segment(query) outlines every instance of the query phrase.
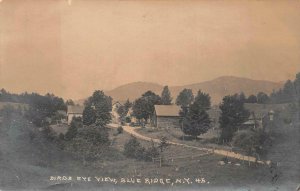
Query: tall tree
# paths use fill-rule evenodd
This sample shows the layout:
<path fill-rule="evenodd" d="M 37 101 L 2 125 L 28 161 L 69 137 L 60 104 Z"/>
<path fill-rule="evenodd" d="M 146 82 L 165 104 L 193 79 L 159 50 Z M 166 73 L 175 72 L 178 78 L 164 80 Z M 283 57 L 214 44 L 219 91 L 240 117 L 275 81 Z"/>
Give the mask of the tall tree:
<path fill-rule="evenodd" d="M 246 102 L 249 103 L 257 103 L 257 97 L 255 95 L 251 95 L 247 98 Z"/>
<path fill-rule="evenodd" d="M 146 122 L 149 118 L 150 113 L 149 112 L 150 108 L 146 108 L 148 107 L 147 101 L 143 98 L 138 98 L 133 104 L 132 110 L 133 110 L 132 114 L 139 120 L 144 119 Z"/>
<path fill-rule="evenodd" d="M 194 98 L 194 97 L 193 93 L 191 89 L 185 89 L 181 91 L 178 96 L 176 100 L 176 104 L 181 106 L 183 107 L 187 107 L 193 102 Z"/>
<path fill-rule="evenodd" d="M 71 99 L 69 99 L 66 101 L 66 105 L 70 105 L 74 106 L 75 104 L 73 100 Z"/>
<path fill-rule="evenodd" d="M 128 114 L 129 110 L 132 106 L 132 104 L 129 100 L 128 98 L 127 101 L 123 104 L 125 105 L 121 105 L 117 108 L 117 112 L 119 116 L 121 121 L 124 121 L 127 114 Z"/>
<path fill-rule="evenodd" d="M 144 93 L 141 98 L 138 98 L 134 103 L 132 108 L 133 110 L 133 115 L 136 116 L 137 119 L 144 119 L 146 123 L 153 114 L 154 110 L 154 105 L 161 104 L 161 100 L 160 96 L 156 95 L 155 93 L 151 91 L 148 91 Z"/>
<path fill-rule="evenodd" d="M 275 103 L 286 103 L 297 102 L 297 101 L 300 97 L 300 73 L 296 74 L 296 76 L 295 81 L 287 80 L 283 87 L 277 91 L 273 91 L 273 92 L 270 96 L 272 102 Z"/>
<path fill-rule="evenodd" d="M 259 92 L 257 95 L 257 103 L 264 104 L 268 103 L 270 99 L 268 95 L 267 94 L 263 92 Z"/>
<path fill-rule="evenodd" d="M 93 109 L 90 105 L 86 105 L 83 111 L 83 124 L 86 125 L 91 125 L 95 123 L 96 119 L 94 108 Z"/>
<path fill-rule="evenodd" d="M 103 91 L 98 90 L 94 92 L 92 96 L 88 98 L 88 99 L 85 103 L 85 108 L 83 114 L 83 120 L 86 125 L 89 125 L 94 123 L 98 126 L 102 127 L 108 124 L 111 120 L 111 113 L 110 113 L 112 109 L 112 98 L 108 96 L 105 95 Z"/>
<path fill-rule="evenodd" d="M 246 102 L 246 97 L 244 93 L 245 92 L 241 92 L 239 95 L 239 99 L 244 103 Z"/>
<path fill-rule="evenodd" d="M 161 94 L 161 104 L 166 105 L 171 105 L 172 103 L 172 99 L 171 94 L 169 90 L 168 86 L 164 86 L 163 90 Z"/>
<path fill-rule="evenodd" d="M 195 138 L 201 134 L 203 134 L 207 132 L 210 126 L 211 121 L 210 120 L 208 113 L 207 115 L 207 110 L 209 109 L 211 104 L 209 95 L 200 91 L 198 91 L 198 93 L 196 97 L 194 102 L 191 104 L 189 108 L 186 107 L 182 107 L 182 112 L 181 110 L 180 114 L 182 118 L 182 131 L 186 134 L 191 136 Z"/>
<path fill-rule="evenodd" d="M 244 103 L 240 101 L 238 95 L 235 95 L 231 96 L 225 96 L 221 105 L 220 104 L 221 113 L 220 120 L 219 118 L 220 125 L 221 131 L 222 129 L 221 136 L 221 140 L 226 141 L 231 141 L 233 135 L 237 130 L 249 117 L 249 111 L 244 108 Z"/>
<path fill-rule="evenodd" d="M 296 79 L 294 81 L 295 92 L 296 92 L 298 98 L 300 98 L 300 72 L 296 74 Z"/>
<path fill-rule="evenodd" d="M 209 95 L 210 94 L 205 93 L 200 90 L 199 90 L 196 97 L 195 96 L 194 104 L 193 102 L 194 106 L 196 104 L 199 108 L 200 109 L 206 110 L 210 109 L 211 105 L 211 99 Z"/>

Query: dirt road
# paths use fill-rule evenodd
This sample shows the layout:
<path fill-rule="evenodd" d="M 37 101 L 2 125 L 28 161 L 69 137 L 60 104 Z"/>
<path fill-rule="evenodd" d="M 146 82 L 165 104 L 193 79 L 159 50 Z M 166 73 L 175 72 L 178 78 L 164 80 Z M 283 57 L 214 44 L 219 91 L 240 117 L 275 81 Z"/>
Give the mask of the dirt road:
<path fill-rule="evenodd" d="M 193 149 L 202 151 L 211 152 L 215 154 L 237 159 L 244 161 L 251 162 L 256 162 L 260 164 L 268 164 L 268 165 L 272 162 L 270 161 L 257 161 L 255 157 L 249 156 L 244 155 L 230 151 L 223 150 L 217 149 L 208 148 L 192 146 L 190 145 L 184 144 L 168 141 L 168 144 L 180 146 L 188 148 L 193 148 Z M 159 139 L 155 139 L 148 137 L 147 137 L 136 132 L 135 130 L 141 128 L 139 127 L 123 126 L 124 131 L 139 139 L 141 139 L 147 141 L 152 141 L 156 143 L 159 143 L 160 141 Z M 116 124 L 109 124 L 109 127 L 114 128 L 116 128 L 120 125 Z"/>

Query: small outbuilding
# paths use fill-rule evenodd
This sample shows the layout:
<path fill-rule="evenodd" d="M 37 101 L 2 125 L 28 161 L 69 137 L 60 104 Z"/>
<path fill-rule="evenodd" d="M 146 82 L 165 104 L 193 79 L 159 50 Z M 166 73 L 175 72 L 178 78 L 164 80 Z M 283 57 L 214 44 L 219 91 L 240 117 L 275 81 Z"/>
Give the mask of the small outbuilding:
<path fill-rule="evenodd" d="M 154 127 L 161 128 L 180 128 L 180 116 L 179 114 L 181 109 L 179 106 L 175 105 L 155 105 L 154 108 L 155 106 L 154 114 L 152 118 L 152 123 Z"/>

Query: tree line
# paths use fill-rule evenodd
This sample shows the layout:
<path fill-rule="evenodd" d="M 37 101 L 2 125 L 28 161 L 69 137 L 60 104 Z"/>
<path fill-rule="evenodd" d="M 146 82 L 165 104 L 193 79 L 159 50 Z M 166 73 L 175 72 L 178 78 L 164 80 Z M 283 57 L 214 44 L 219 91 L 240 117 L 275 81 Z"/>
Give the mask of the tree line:
<path fill-rule="evenodd" d="M 246 103 L 253 103 L 266 104 L 271 103 L 276 104 L 285 103 L 289 103 L 297 101 L 299 101 L 300 97 L 300 73 L 299 73 L 297 74 L 296 75 L 295 80 L 288 80 L 284 83 L 283 87 L 278 90 L 273 90 L 273 92 L 269 95 L 263 92 L 260 92 L 256 95 L 249 95 L 247 98 L 243 92 L 240 95 L 241 100 L 245 102 Z"/>

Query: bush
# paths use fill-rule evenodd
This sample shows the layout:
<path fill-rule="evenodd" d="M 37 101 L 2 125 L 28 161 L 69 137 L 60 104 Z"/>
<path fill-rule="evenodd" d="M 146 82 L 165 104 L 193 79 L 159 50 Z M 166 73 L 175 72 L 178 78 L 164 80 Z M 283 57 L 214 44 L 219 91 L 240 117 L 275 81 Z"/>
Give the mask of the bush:
<path fill-rule="evenodd" d="M 123 132 L 123 127 L 121 126 L 120 125 L 117 129 L 118 134 L 124 133 Z"/>
<path fill-rule="evenodd" d="M 83 129 L 79 130 L 75 138 L 74 137 L 68 146 L 68 150 L 77 156 L 77 158 L 81 158 L 84 164 L 89 161 L 93 161 L 98 159 L 101 158 L 101 155 L 108 150 L 109 142 L 109 136 L 106 128 L 94 126 L 95 127 L 87 127 Z"/>
<path fill-rule="evenodd" d="M 163 152 L 164 149 L 168 147 L 169 144 L 168 143 L 167 138 L 163 136 L 162 138 L 161 136 L 160 142 L 158 148 L 159 146 L 160 152 Z"/>
<path fill-rule="evenodd" d="M 155 147 L 153 140 L 150 148 L 146 149 L 144 159 L 147 161 L 152 161 L 153 158 L 155 158 L 159 157 L 159 152 L 157 147 Z"/>
<path fill-rule="evenodd" d="M 126 143 L 125 142 L 124 149 L 124 155 L 130 158 L 136 158 L 136 155 L 137 151 L 141 150 L 140 148 L 142 147 L 135 137 L 132 136 L 130 140 Z"/>
<path fill-rule="evenodd" d="M 56 138 L 56 134 L 52 129 L 51 127 L 47 126 L 43 128 L 42 131 L 43 136 L 49 141 L 54 141 Z"/>
<path fill-rule="evenodd" d="M 127 123 L 131 123 L 131 118 L 127 116 L 125 119 L 126 124 Z"/>
<path fill-rule="evenodd" d="M 64 140 L 65 138 L 64 134 L 60 133 L 58 137 L 60 141 L 61 140 Z"/>
<path fill-rule="evenodd" d="M 285 124 L 290 125 L 292 123 L 292 119 L 290 118 L 284 118 L 283 121 Z"/>
<path fill-rule="evenodd" d="M 236 133 L 235 134 L 233 138 L 233 145 L 243 150 L 248 154 L 251 155 L 262 154 L 264 150 L 263 149 L 265 145 L 266 142 L 268 141 L 269 137 L 264 131 L 260 129 L 255 129 L 257 130 L 243 130 Z"/>
<path fill-rule="evenodd" d="M 159 154 L 158 147 L 157 149 L 152 141 L 152 146 L 146 149 L 140 145 L 140 144 L 135 137 L 133 137 L 125 144 L 124 149 L 124 155 L 130 158 L 134 158 L 138 160 L 152 161 L 152 158 L 155 158 L 159 156 Z"/>
<path fill-rule="evenodd" d="M 73 117 L 69 128 L 68 129 L 68 130 L 65 135 L 65 139 L 67 140 L 71 140 L 71 139 L 75 138 L 78 132 L 78 129 L 82 127 L 82 119 L 79 117 Z"/>

